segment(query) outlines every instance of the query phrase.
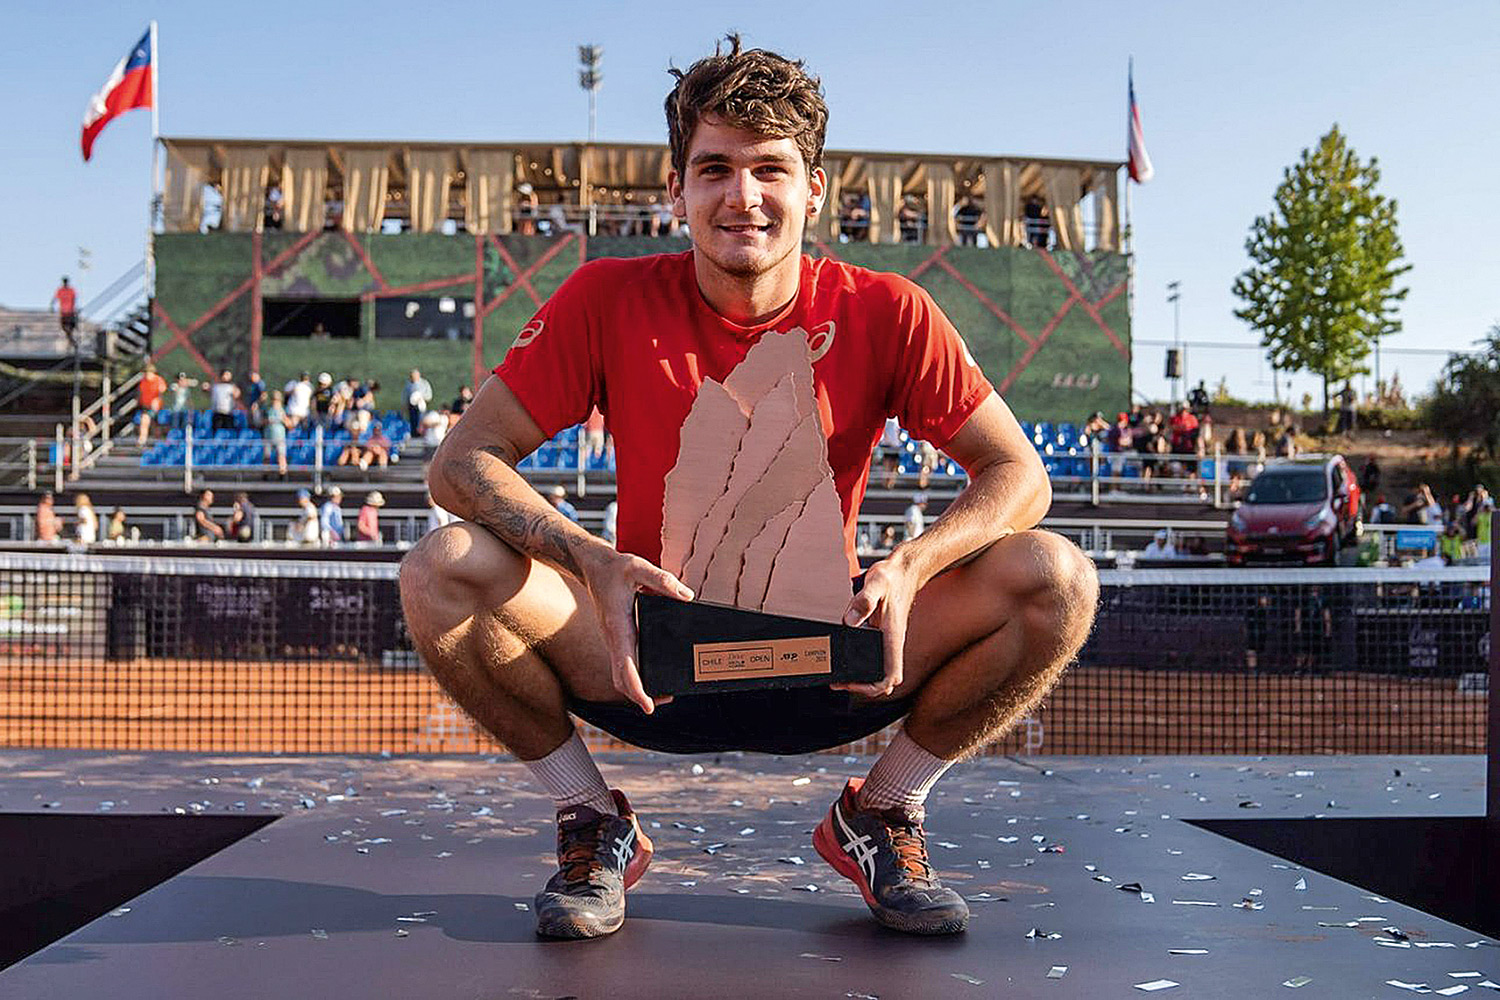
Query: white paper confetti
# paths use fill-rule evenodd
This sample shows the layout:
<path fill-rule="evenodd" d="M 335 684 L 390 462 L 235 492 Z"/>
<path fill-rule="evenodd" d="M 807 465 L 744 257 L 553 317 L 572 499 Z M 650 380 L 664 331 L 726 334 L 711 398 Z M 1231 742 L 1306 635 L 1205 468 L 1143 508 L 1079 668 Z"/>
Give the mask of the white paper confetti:
<path fill-rule="evenodd" d="M 810 784 L 811 778 L 803 776 L 795 779 L 791 782 L 795 786 L 804 786 Z"/>
<path fill-rule="evenodd" d="M 985 981 L 963 973 L 950 973 L 950 977 L 972 985 L 982 985 Z"/>
<path fill-rule="evenodd" d="M 1386 985 L 1409 991 L 1421 993 L 1427 993 L 1431 992 L 1430 988 L 1424 983 L 1409 983 L 1399 980 L 1394 979 L 1386 981 Z"/>
<path fill-rule="evenodd" d="M 1462 984 L 1458 984 L 1445 988 L 1433 991 L 1438 995 L 1445 996 L 1453 996 L 1469 991 L 1469 986 Z"/>
<path fill-rule="evenodd" d="M 1197 955 L 1204 955 L 1208 954 L 1208 949 L 1168 949 L 1168 955 L 1190 956 Z"/>
<path fill-rule="evenodd" d="M 1068 970 L 1068 966 L 1052 966 L 1046 976 L 1046 978 L 1053 979 L 1062 979 Z"/>
<path fill-rule="evenodd" d="M 1134 988 L 1144 991 L 1150 992 L 1177 987 L 1179 984 L 1173 981 L 1165 979 L 1160 979 L 1151 982 L 1134 984 Z"/>
<path fill-rule="evenodd" d="M 1307 883 L 1305 878 L 1299 877 L 1293 888 L 1297 891 L 1305 891 L 1307 888 Z"/>
<path fill-rule="evenodd" d="M 1215 876 L 1208 874 L 1196 873 L 1190 872 L 1181 877 L 1181 881 L 1202 881 L 1215 880 Z"/>
<path fill-rule="evenodd" d="M 1282 983 L 1283 987 L 1296 989 L 1305 986 L 1312 982 L 1312 978 L 1305 976 L 1299 976 L 1288 979 Z"/>

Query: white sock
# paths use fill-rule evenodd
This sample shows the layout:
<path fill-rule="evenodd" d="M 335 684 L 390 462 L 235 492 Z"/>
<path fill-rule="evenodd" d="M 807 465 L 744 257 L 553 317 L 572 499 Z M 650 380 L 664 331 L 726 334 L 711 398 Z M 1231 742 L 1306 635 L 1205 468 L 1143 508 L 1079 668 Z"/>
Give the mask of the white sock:
<path fill-rule="evenodd" d="M 933 755 L 910 738 L 903 727 L 895 736 L 873 766 L 858 795 L 858 803 L 862 808 L 880 810 L 898 808 L 919 822 L 923 817 L 925 800 L 937 781 L 954 762 Z"/>
<path fill-rule="evenodd" d="M 605 814 L 617 814 L 618 810 L 608 787 L 576 729 L 567 741 L 543 758 L 522 762 L 551 795 L 559 811 L 575 806 L 583 805 Z"/>

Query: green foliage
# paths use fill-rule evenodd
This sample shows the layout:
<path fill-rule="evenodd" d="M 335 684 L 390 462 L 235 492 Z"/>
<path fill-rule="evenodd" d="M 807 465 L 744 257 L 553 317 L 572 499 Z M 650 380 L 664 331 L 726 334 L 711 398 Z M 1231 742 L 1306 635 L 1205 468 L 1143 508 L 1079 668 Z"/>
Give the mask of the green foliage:
<path fill-rule="evenodd" d="M 1425 403 L 1426 419 L 1430 427 L 1457 449 L 1464 444 L 1476 445 L 1492 459 L 1500 460 L 1500 324 L 1496 324 L 1479 343 L 1481 350 L 1472 354 L 1454 354 L 1445 366 L 1432 395 Z"/>
<path fill-rule="evenodd" d="M 1408 292 L 1395 284 L 1407 270 L 1396 224 L 1396 202 L 1375 192 L 1380 176 L 1375 158 L 1363 165 L 1336 125 L 1312 150 L 1304 150 L 1300 162 L 1285 171 L 1270 214 L 1255 219 L 1245 246 L 1253 264 L 1237 277 L 1232 290 L 1245 305 L 1234 313 L 1260 333 L 1269 358 L 1279 370 L 1312 372 L 1323 377 L 1324 406 L 1327 410 L 1330 385 L 1367 372 L 1364 362 L 1377 339 L 1400 330 L 1395 308 Z"/>

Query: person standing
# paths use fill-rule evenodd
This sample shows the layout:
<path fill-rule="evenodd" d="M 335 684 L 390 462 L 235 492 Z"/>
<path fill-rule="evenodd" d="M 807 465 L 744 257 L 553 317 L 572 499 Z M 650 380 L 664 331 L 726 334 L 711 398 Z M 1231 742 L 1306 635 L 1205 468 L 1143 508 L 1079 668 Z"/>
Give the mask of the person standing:
<path fill-rule="evenodd" d="M 191 401 L 191 390 L 202 385 L 198 380 L 190 378 L 185 372 L 179 372 L 175 380 L 170 387 L 171 393 L 169 422 L 173 428 L 183 428 L 189 420 L 192 412 Z"/>
<path fill-rule="evenodd" d="M 314 392 L 309 372 L 303 371 L 298 378 L 288 382 L 284 388 L 286 413 L 290 420 L 289 427 L 294 428 L 310 416 L 312 400 Z"/>
<path fill-rule="evenodd" d="M 312 499 L 311 494 L 307 489 L 299 489 L 296 494 L 299 513 L 288 534 L 288 540 L 299 544 L 314 545 L 319 544 L 321 535 L 320 526 L 320 514 Z"/>
<path fill-rule="evenodd" d="M 414 431 L 419 425 L 434 395 L 431 384 L 423 377 L 418 369 L 412 369 L 405 387 L 408 426 Z"/>
<path fill-rule="evenodd" d="M 320 508 L 319 517 L 320 538 L 323 544 L 330 546 L 336 545 L 346 540 L 346 528 L 341 506 L 343 491 L 339 486 L 335 485 L 328 490 L 327 498 Z"/>
<path fill-rule="evenodd" d="M 234 384 L 232 372 L 227 369 L 220 372 L 219 380 L 209 387 L 212 427 L 215 434 L 222 430 L 235 431 L 234 411 L 241 396 L 241 390 Z"/>
<path fill-rule="evenodd" d="M 287 475 L 287 433 L 290 422 L 284 403 L 284 393 L 280 390 L 273 390 L 271 394 L 271 402 L 265 413 L 265 423 L 262 431 L 266 448 L 274 453 L 279 477 L 284 480 Z"/>
<path fill-rule="evenodd" d="M 569 520 L 577 524 L 579 520 L 576 509 L 567 499 L 567 489 L 559 484 L 552 487 L 547 496 L 549 503 L 560 513 Z"/>
<path fill-rule="evenodd" d="M 43 493 L 37 505 L 35 516 L 35 536 L 37 541 L 52 542 L 58 540 L 65 523 L 55 510 L 54 495 L 50 491 Z"/>
<path fill-rule="evenodd" d="M 76 519 L 75 528 L 75 540 L 81 544 L 92 544 L 98 541 L 99 533 L 99 519 L 88 494 L 80 492 L 76 495 L 75 504 Z"/>
<path fill-rule="evenodd" d="M 55 291 L 49 304 L 49 309 L 54 307 L 59 314 L 60 328 L 67 338 L 71 350 L 76 352 L 78 346 L 76 336 L 77 317 L 76 306 L 76 290 L 71 286 L 68 276 L 62 276 L 60 285 Z"/>
<path fill-rule="evenodd" d="M 167 387 L 166 382 L 157 371 L 155 365 L 148 362 L 145 366 L 140 380 L 137 385 L 137 409 L 139 416 L 137 446 L 144 447 L 148 439 L 151 425 L 161 407 L 162 397 Z"/>
<path fill-rule="evenodd" d="M 128 534 L 125 511 L 117 506 L 112 513 L 106 527 L 106 540 L 113 543 L 122 544 L 126 541 Z"/>
<path fill-rule="evenodd" d="M 264 419 L 262 403 L 266 396 L 267 386 L 259 372 L 251 371 L 248 376 L 246 387 L 244 393 L 244 403 L 247 409 L 249 422 L 251 427 L 258 430 L 262 428 Z"/>
<path fill-rule="evenodd" d="M 224 528 L 212 518 L 212 508 L 215 494 L 210 490 L 205 488 L 200 495 L 193 512 L 194 536 L 197 541 L 221 541 L 225 536 Z"/>
<path fill-rule="evenodd" d="M 383 540 L 379 522 L 379 509 L 384 506 L 386 501 L 379 489 L 369 493 L 357 516 L 356 527 L 356 541 L 380 544 Z"/>
<path fill-rule="evenodd" d="M 914 539 L 923 534 L 925 527 L 925 513 L 929 500 L 928 495 L 924 492 L 918 492 L 912 497 L 912 502 L 906 509 L 904 514 L 905 528 L 905 536 L 907 540 Z"/>

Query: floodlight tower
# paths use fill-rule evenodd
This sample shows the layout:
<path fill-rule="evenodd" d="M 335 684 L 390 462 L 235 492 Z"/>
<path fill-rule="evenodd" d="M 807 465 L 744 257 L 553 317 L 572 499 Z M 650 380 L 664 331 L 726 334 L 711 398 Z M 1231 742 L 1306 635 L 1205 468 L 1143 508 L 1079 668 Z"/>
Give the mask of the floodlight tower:
<path fill-rule="evenodd" d="M 580 86 L 588 93 L 589 105 L 589 118 L 588 141 L 594 143 L 596 136 L 596 96 L 603 77 L 600 67 L 602 60 L 603 50 L 601 46 L 592 44 L 578 46 L 580 67 L 579 76 Z"/>

